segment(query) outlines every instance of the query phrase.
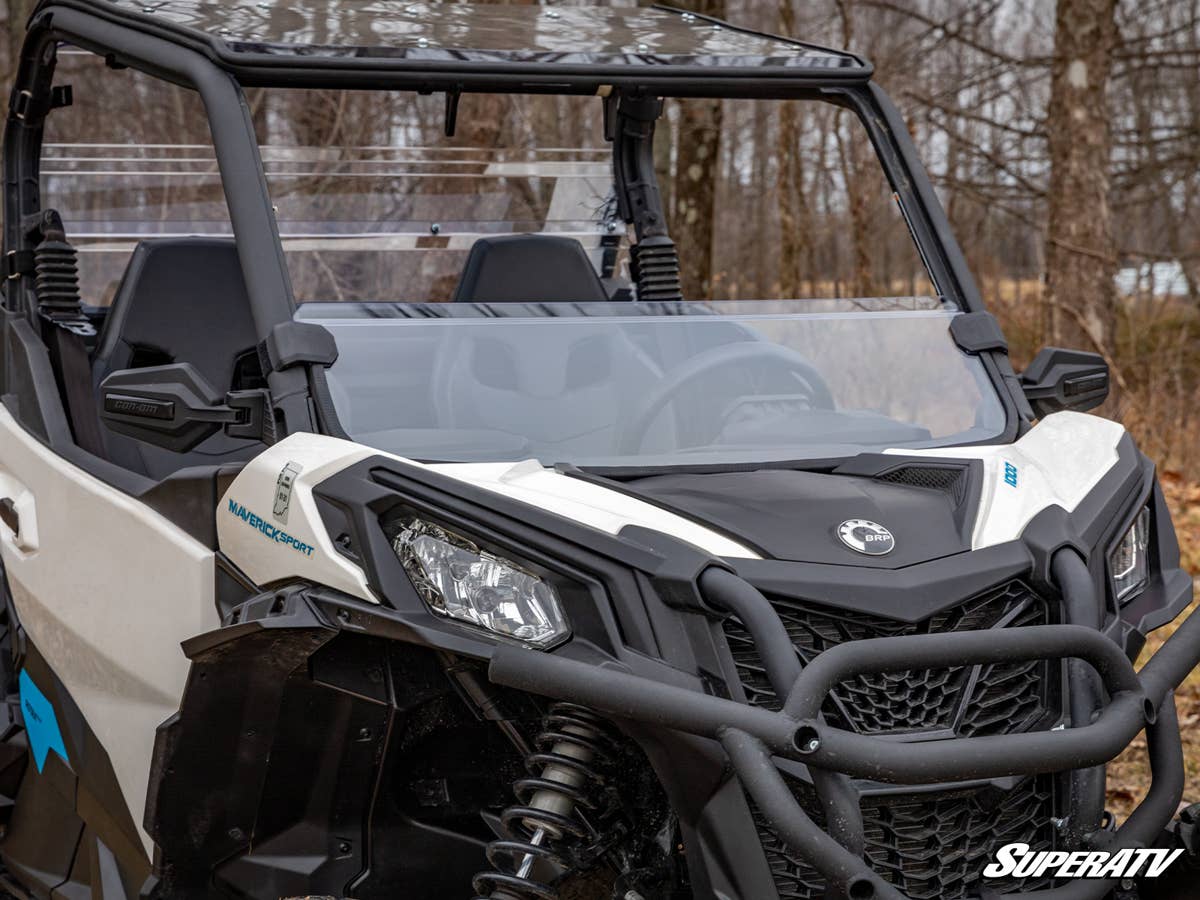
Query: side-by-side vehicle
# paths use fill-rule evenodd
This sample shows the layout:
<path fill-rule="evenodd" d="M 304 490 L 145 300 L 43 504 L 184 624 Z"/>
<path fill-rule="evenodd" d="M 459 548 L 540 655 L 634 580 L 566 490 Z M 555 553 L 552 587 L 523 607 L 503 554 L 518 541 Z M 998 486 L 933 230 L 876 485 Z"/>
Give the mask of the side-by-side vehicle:
<path fill-rule="evenodd" d="M 1200 618 L 1190 617 L 1135 671 L 1148 634 L 1180 617 L 1193 595 L 1154 468 L 1120 425 L 1088 413 L 1108 396 L 1108 368 L 1096 354 L 1049 348 L 1016 374 L 898 113 L 860 57 L 666 8 L 326 0 L 44 0 L 29 21 L 4 134 L 3 306 L 0 310 L 0 714 L 0 885 L 15 897 L 121 899 L 296 897 L 531 900 L 985 900 L 996 897 L 1150 900 L 1195 896 L 1194 817 L 1181 810 L 1184 762 L 1173 693 L 1200 660 Z M 1161 877 L 1057 879 L 1047 866 L 985 872 L 1014 843 L 1033 851 L 1184 850 Z M 1152 781 L 1141 804 L 1120 822 L 1105 809 L 1105 767 L 1144 731 Z M 697 143 L 698 109 L 729 142 Z M 864 213 L 865 178 L 884 185 L 885 203 Z M 778 259 L 814 263 L 796 278 Z"/>

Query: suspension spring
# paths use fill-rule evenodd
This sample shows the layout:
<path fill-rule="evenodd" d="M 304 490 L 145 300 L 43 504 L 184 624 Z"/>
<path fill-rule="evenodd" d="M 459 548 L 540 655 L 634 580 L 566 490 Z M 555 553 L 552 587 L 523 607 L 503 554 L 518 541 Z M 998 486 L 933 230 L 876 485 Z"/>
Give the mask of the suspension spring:
<path fill-rule="evenodd" d="M 478 900 L 556 900 L 558 893 L 554 887 L 535 879 L 533 868 L 541 860 L 560 870 L 571 868 L 570 848 L 592 843 L 598 836 L 589 822 L 603 818 L 609 808 L 609 794 L 601 771 L 611 764 L 614 739 L 605 721 L 587 708 L 567 703 L 554 703 L 543 720 L 543 730 L 534 739 L 535 750 L 525 761 L 529 776 L 517 780 L 512 787 L 519 804 L 508 808 L 501 814 L 501 823 L 512 838 L 492 841 L 485 851 L 494 871 L 478 873 L 472 881 Z"/>

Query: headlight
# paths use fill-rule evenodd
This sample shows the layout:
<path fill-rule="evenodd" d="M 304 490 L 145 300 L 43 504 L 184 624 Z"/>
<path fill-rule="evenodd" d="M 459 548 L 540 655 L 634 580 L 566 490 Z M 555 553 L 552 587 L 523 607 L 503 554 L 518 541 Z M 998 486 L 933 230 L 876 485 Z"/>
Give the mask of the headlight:
<path fill-rule="evenodd" d="M 1117 546 L 1110 554 L 1109 563 L 1117 599 L 1120 603 L 1131 599 L 1145 587 L 1149 574 L 1149 555 L 1150 511 L 1147 506 L 1140 511 L 1134 521 Z"/>
<path fill-rule="evenodd" d="M 414 518 L 405 522 L 393 542 L 393 547 L 416 590 L 435 613 L 478 626 L 496 634 L 545 648 L 568 636 L 569 630 L 554 588 L 537 576 L 511 561 L 481 549 L 465 538 L 421 519 Z"/>

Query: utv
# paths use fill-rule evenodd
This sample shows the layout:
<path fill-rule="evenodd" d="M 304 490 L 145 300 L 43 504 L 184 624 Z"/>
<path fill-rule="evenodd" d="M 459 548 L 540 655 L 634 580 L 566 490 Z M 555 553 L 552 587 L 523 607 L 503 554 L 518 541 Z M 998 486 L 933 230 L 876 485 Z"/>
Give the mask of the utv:
<path fill-rule="evenodd" d="M 1186 609 L 1193 595 L 1153 467 L 1119 425 L 1084 414 L 1107 396 L 1108 370 L 1095 355 L 1049 348 L 1016 376 L 898 114 L 859 57 L 666 9 L 399 3 L 377 0 L 45 0 L 30 19 L 4 135 L 4 294 L 0 359 L 0 511 L 4 596 L 0 857 L 5 891 L 31 898 L 619 898 L 623 900 L 1193 897 L 1192 819 L 1171 823 L 1181 805 L 1184 762 L 1172 692 L 1200 660 L 1200 619 L 1190 616 L 1137 673 L 1145 637 Z M 856 297 L 824 275 L 797 301 L 724 283 L 702 300 L 683 296 L 680 271 L 701 248 L 672 238 L 669 192 L 656 171 L 696 147 L 661 141 L 678 109 L 738 101 L 833 111 L 864 131 L 916 262 L 909 296 Z M 433 149 L 406 124 L 358 145 L 329 138 L 404 110 L 432 113 L 438 133 L 499 126 L 513 97 L 547 100 L 551 125 L 592 129 L 588 147 Z M 1105 766 L 1145 730 L 1153 783 L 1121 825 L 1105 809 Z M 1084 880 L 1054 879 L 1069 851 L 1185 850 L 1156 880 L 1095 865 Z M 70 113 L 104 127 L 162 126 L 150 141 L 49 139 Z M 768 183 L 741 181 L 743 154 L 725 155 L 734 199 L 762 212 L 775 199 Z M 133 77 L 173 90 L 171 103 L 143 103 Z M 714 253 L 760 252 L 734 225 Z M 1018 853 L 1044 854 L 988 878 L 988 867 Z M 339 105 L 327 132 L 312 111 L 333 97 Z M 479 211 L 508 189 L 525 204 Z M 158 173 L 175 182 L 150 189 L 131 182 Z"/>

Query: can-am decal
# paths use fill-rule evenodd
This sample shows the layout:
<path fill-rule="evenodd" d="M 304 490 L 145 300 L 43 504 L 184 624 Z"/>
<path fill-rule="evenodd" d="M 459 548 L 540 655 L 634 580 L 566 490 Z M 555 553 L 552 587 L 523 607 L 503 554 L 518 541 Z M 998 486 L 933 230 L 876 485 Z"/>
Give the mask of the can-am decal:
<path fill-rule="evenodd" d="M 314 547 L 299 540 L 250 511 L 244 506 L 231 499 L 228 502 L 228 511 L 274 542 L 287 545 L 307 556 L 312 556 Z"/>
<path fill-rule="evenodd" d="M 1062 879 L 1093 878 L 1117 879 L 1138 877 L 1151 878 L 1160 876 L 1185 851 L 1161 849 L 1125 849 L 1114 852 L 1102 851 L 1032 851 L 1027 843 L 1009 843 L 996 850 L 996 861 L 983 868 L 985 878 L 1049 878 Z"/>

